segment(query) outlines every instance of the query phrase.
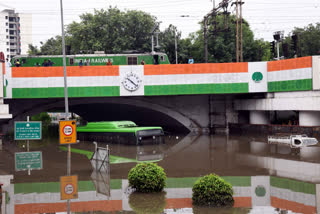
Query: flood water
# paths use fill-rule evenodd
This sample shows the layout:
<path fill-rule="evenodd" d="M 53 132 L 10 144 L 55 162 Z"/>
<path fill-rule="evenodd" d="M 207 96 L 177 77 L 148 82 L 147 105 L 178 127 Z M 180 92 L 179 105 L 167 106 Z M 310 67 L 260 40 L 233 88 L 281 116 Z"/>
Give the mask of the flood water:
<path fill-rule="evenodd" d="M 126 163 L 116 163 L 110 165 L 111 175 L 95 173 L 87 156 L 72 152 L 72 166 L 71 175 L 78 175 L 78 199 L 71 200 L 71 213 L 135 213 L 154 214 L 167 213 L 200 214 L 219 213 L 224 214 L 241 213 L 318 213 L 320 209 L 320 147 L 316 146 L 297 149 L 282 145 L 267 144 L 267 136 L 186 135 L 188 136 L 165 136 L 165 144 L 145 145 L 138 146 L 130 145 L 109 144 L 111 155 L 127 159 Z M 0 181 L 3 185 L 3 190 L 8 192 L 7 200 L 3 199 L 2 209 L 9 213 L 66 213 L 67 208 L 66 201 L 60 200 L 60 176 L 67 175 L 67 153 L 58 147 L 58 139 L 31 142 L 29 151 L 41 151 L 43 158 L 43 170 L 31 170 L 31 175 L 26 171 L 15 171 L 14 152 L 26 152 L 26 146 L 25 142 L 4 141 L 0 153 Z M 221 176 L 233 185 L 235 203 L 233 208 L 212 208 L 194 207 L 191 200 L 193 183 L 200 177 L 213 172 Z M 127 176 L 130 169 L 139 161 L 158 160 L 158 164 L 163 167 L 167 175 L 167 185 L 164 192 L 155 194 L 142 194 L 134 193 L 128 186 Z M 95 147 L 92 142 L 81 142 L 71 147 L 83 150 L 94 151 Z M 99 143 L 99 147 L 106 147 L 107 143 Z"/>

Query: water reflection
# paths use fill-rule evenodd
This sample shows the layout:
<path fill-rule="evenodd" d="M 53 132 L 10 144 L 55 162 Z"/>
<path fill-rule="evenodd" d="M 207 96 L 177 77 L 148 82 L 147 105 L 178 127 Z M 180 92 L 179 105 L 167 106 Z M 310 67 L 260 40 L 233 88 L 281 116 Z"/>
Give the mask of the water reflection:
<path fill-rule="evenodd" d="M 199 213 L 199 214 L 212 213 L 282 213 L 281 210 L 288 210 L 298 213 L 315 213 L 319 207 L 316 200 L 319 196 L 318 185 L 306 182 L 272 176 L 228 176 L 223 178 L 233 184 L 235 203 L 233 208 L 220 208 L 194 207 L 191 200 L 192 194 L 192 185 L 197 178 L 169 178 L 164 192 L 147 194 L 131 192 L 127 193 L 128 185 L 128 180 L 111 180 L 110 185 L 110 197 L 95 193 L 98 191 L 91 181 L 79 181 L 79 199 L 72 200 L 71 207 L 72 212 L 88 213 L 94 211 L 99 211 L 103 213 L 108 213 L 109 211 L 130 212 L 142 214 L 165 213 Z M 10 203 L 17 214 L 24 213 L 50 213 L 65 212 L 66 208 L 66 202 L 60 200 L 59 183 L 47 182 L 49 183 L 32 183 L 16 184 L 12 185 L 14 189 L 14 193 L 11 197 Z M 181 187 L 173 187 L 178 183 Z"/>
<path fill-rule="evenodd" d="M 161 214 L 165 208 L 166 206 L 166 194 L 165 192 L 162 192 L 158 193 L 148 193 L 150 194 L 142 193 L 134 193 L 130 194 L 129 199 L 129 204 L 131 208 L 135 213 L 140 214 Z"/>
<path fill-rule="evenodd" d="M 320 203 L 315 199 L 320 197 L 320 147 L 307 147 L 296 149 L 284 146 L 267 144 L 267 136 L 254 137 L 250 136 L 200 135 L 189 135 L 187 136 L 166 136 L 165 144 L 135 146 L 127 145 L 110 144 L 111 155 L 128 158 L 138 161 L 145 160 L 161 160 L 157 163 L 164 168 L 168 178 L 168 183 L 165 196 L 152 196 L 164 198 L 165 203 L 163 213 L 281 213 L 281 210 L 289 210 L 299 213 L 316 213 Z M 15 172 L 13 154 L 24 150 L 11 142 L 4 142 L 3 149 L 0 153 L 0 175 L 14 175 L 14 179 L 4 187 L 10 196 L 10 200 L 6 206 L 7 213 L 54 213 L 66 211 L 66 202 L 60 200 L 59 177 L 66 174 L 66 152 L 59 150 L 56 140 L 37 144 L 36 150 L 43 152 L 43 170 L 32 172 L 31 176 L 27 176 L 27 172 Z M 87 157 L 80 154 L 72 154 L 72 174 L 77 174 L 79 181 L 79 199 L 72 201 L 71 209 L 73 212 L 88 213 L 92 211 L 104 213 L 137 213 L 143 209 L 144 200 L 149 200 L 151 196 L 136 196 L 127 189 L 128 183 L 126 179 L 129 171 L 136 163 L 111 164 L 111 174 L 109 178 L 105 175 L 92 173 L 92 167 Z M 198 177 L 213 172 L 224 177 L 234 185 L 235 207 L 231 209 L 197 208 L 193 207 L 191 200 L 192 193 L 191 189 L 193 184 Z M 94 145 L 90 142 L 82 142 L 71 147 L 90 151 L 94 151 Z M 0 176 L 0 183 L 4 182 L 3 178 Z M 164 207 L 161 202 L 158 207 Z M 147 211 L 152 208 L 146 206 Z"/>

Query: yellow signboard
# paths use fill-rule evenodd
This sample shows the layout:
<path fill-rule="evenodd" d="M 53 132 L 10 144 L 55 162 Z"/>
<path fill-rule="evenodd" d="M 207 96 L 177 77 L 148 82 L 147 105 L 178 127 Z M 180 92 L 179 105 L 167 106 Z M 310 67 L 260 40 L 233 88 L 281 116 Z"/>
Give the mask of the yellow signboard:
<path fill-rule="evenodd" d="M 73 144 L 77 143 L 76 128 L 76 121 L 74 120 L 70 120 L 72 121 L 60 121 L 59 124 L 60 142 L 60 144 Z"/>
<path fill-rule="evenodd" d="M 77 175 L 72 175 L 74 176 L 61 176 L 60 179 L 60 190 L 61 200 L 76 199 L 78 198 L 78 188 Z"/>

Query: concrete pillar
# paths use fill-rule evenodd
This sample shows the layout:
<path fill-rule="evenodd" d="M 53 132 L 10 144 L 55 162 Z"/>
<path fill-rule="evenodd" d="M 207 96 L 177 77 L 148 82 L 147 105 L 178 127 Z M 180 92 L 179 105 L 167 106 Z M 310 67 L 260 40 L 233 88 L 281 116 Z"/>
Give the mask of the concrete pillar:
<path fill-rule="evenodd" d="M 250 124 L 269 124 L 270 122 L 269 116 L 269 112 L 267 111 L 250 111 Z"/>
<path fill-rule="evenodd" d="M 299 114 L 299 125 L 302 126 L 320 126 L 320 112 L 318 111 L 300 111 Z"/>

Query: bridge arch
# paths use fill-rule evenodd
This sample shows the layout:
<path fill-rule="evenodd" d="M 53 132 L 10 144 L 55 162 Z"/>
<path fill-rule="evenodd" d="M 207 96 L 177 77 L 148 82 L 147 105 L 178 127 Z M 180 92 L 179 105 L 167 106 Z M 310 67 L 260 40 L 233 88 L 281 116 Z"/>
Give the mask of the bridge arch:
<path fill-rule="evenodd" d="M 69 106 L 70 112 L 74 112 L 82 116 L 86 114 L 88 121 L 92 121 L 92 114 L 97 112 L 90 112 L 90 108 L 98 105 L 102 105 L 101 109 L 105 107 L 115 106 L 119 106 L 123 111 L 127 111 L 133 107 L 136 109 L 143 109 L 149 111 L 146 117 L 151 114 L 158 114 L 157 118 L 161 118 L 163 120 L 164 117 L 176 121 L 176 124 L 180 124 L 184 129 L 186 131 L 200 131 L 201 127 L 198 123 L 186 115 L 180 112 L 176 109 L 167 107 L 163 105 L 153 102 L 150 100 L 144 98 L 124 97 L 126 98 L 120 97 L 115 98 L 111 97 L 103 98 L 98 97 L 96 98 L 75 98 L 69 99 Z M 34 115 L 44 111 L 50 111 L 55 109 L 59 109 L 64 112 L 64 99 L 56 99 L 58 100 L 50 99 L 43 99 L 42 102 L 35 103 L 34 105 L 30 104 L 31 100 L 25 99 L 26 105 L 24 105 L 22 100 L 20 100 L 18 105 L 20 106 L 19 112 L 13 113 L 13 120 L 24 120 L 29 115 Z M 142 115 L 145 113 L 137 112 L 137 116 Z M 166 125 L 162 124 L 157 124 L 157 120 L 153 125 Z M 21 105 L 26 107 L 23 109 L 21 109 Z M 121 110 L 119 110 L 119 114 L 122 114 Z M 129 120 L 133 118 L 127 118 Z"/>

